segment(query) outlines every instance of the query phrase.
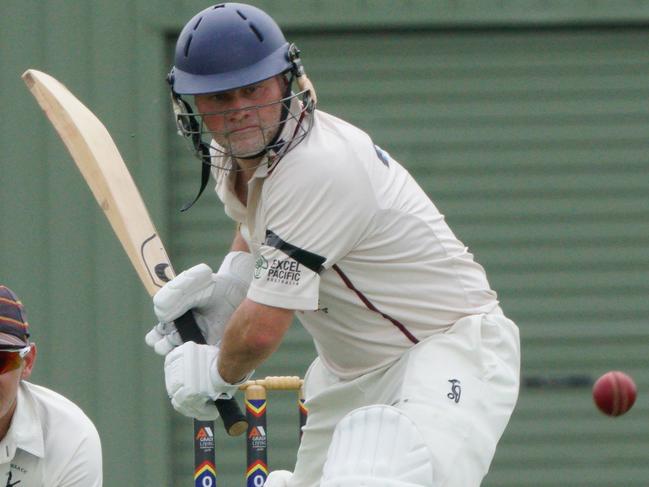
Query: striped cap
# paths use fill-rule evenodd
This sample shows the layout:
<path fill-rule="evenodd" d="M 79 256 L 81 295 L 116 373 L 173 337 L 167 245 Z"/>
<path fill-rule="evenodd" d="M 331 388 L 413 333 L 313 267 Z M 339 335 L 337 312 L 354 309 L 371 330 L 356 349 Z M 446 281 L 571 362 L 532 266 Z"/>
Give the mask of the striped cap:
<path fill-rule="evenodd" d="M 0 348 L 19 348 L 29 345 L 29 339 L 28 324 L 24 307 L 18 298 L 12 290 L 5 286 L 0 284 Z"/>

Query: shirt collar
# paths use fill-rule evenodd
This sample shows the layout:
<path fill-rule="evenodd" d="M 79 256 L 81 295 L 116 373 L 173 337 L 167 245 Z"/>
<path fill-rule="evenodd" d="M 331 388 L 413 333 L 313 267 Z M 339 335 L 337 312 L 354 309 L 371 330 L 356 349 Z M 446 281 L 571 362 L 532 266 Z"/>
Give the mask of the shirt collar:
<path fill-rule="evenodd" d="M 43 458 L 44 454 L 44 441 L 41 420 L 38 414 L 35 401 L 24 381 L 21 381 L 18 389 L 17 398 L 17 404 L 10 427 L 6 435 L 0 442 L 0 463 L 4 463 L 13 459 L 15 455 L 16 449 L 20 449 L 38 457 Z"/>

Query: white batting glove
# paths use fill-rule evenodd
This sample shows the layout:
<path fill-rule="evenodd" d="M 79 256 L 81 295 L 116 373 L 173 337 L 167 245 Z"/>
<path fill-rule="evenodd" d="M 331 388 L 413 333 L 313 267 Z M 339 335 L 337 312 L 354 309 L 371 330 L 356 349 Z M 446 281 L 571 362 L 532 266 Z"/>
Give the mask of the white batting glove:
<path fill-rule="evenodd" d="M 254 259 L 251 254 L 244 252 L 230 252 L 224 259 L 217 273 L 213 274 L 210 267 L 205 264 L 200 264 L 181 273 L 165 285 L 154 297 L 154 311 L 159 322 L 145 337 L 146 343 L 154 349 L 157 354 L 164 355 L 183 342 L 173 322 L 177 318 L 191 308 L 197 323 L 208 344 L 217 344 L 222 337 L 226 325 L 234 311 L 245 298 L 251 280 L 254 267 Z"/>
<path fill-rule="evenodd" d="M 166 355 L 164 368 L 166 389 L 173 407 L 183 415 L 201 420 L 215 420 L 219 415 L 213 400 L 221 398 L 229 398 L 233 397 L 239 386 L 249 378 L 252 372 L 236 384 L 227 383 L 219 374 L 217 367 L 219 348 L 211 345 L 200 345 L 193 342 L 187 342 L 175 348 Z"/>
<path fill-rule="evenodd" d="M 289 471 L 285 470 L 277 470 L 273 471 L 269 474 L 263 487 L 287 487 L 289 482 L 292 477 L 293 473 Z"/>

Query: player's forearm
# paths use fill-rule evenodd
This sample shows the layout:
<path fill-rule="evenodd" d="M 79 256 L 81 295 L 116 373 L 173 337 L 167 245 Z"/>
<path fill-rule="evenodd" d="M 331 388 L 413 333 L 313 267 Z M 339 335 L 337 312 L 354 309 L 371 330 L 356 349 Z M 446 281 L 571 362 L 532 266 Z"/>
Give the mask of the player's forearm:
<path fill-rule="evenodd" d="M 261 305 L 246 298 L 233 315 L 228 324 L 222 341 L 218 364 L 219 373 L 226 382 L 235 383 L 239 381 L 268 358 L 279 346 L 293 319 L 293 311 Z"/>
<path fill-rule="evenodd" d="M 219 373 L 226 382 L 235 383 L 239 381 L 262 363 L 267 357 L 271 355 L 278 345 L 264 343 L 253 335 L 257 334 L 250 328 L 254 328 L 244 313 L 237 311 L 230 320 L 222 341 L 218 364 Z"/>

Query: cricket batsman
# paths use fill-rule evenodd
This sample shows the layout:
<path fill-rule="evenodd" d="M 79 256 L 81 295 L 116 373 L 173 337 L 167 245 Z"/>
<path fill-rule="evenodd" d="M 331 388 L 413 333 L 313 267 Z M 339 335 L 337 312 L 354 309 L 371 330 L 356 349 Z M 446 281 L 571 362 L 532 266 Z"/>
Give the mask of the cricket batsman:
<path fill-rule="evenodd" d="M 203 164 L 201 193 L 211 175 L 225 211 L 238 225 L 231 250 L 216 273 L 203 263 L 184 271 L 154 296 L 154 310 L 160 323 L 147 334 L 146 342 L 165 357 L 165 384 L 174 408 L 188 417 L 214 420 L 218 415 L 213 399 L 233 396 L 238 386 L 279 347 L 295 316 L 312 336 L 318 354 L 305 375 L 305 395 L 309 413 L 293 472 L 271 472 L 265 485 L 272 487 L 478 487 L 486 473 L 517 401 L 519 386 L 520 346 L 517 326 L 505 315 L 483 269 L 453 233 L 440 212 L 404 167 L 360 129 L 317 108 L 316 91 L 307 76 L 296 45 L 289 43 L 273 18 L 254 6 L 226 2 L 201 11 L 186 24 L 177 41 L 174 65 L 168 77 L 177 126 Z M 192 308 L 209 344 L 181 343 L 172 320 Z"/>

